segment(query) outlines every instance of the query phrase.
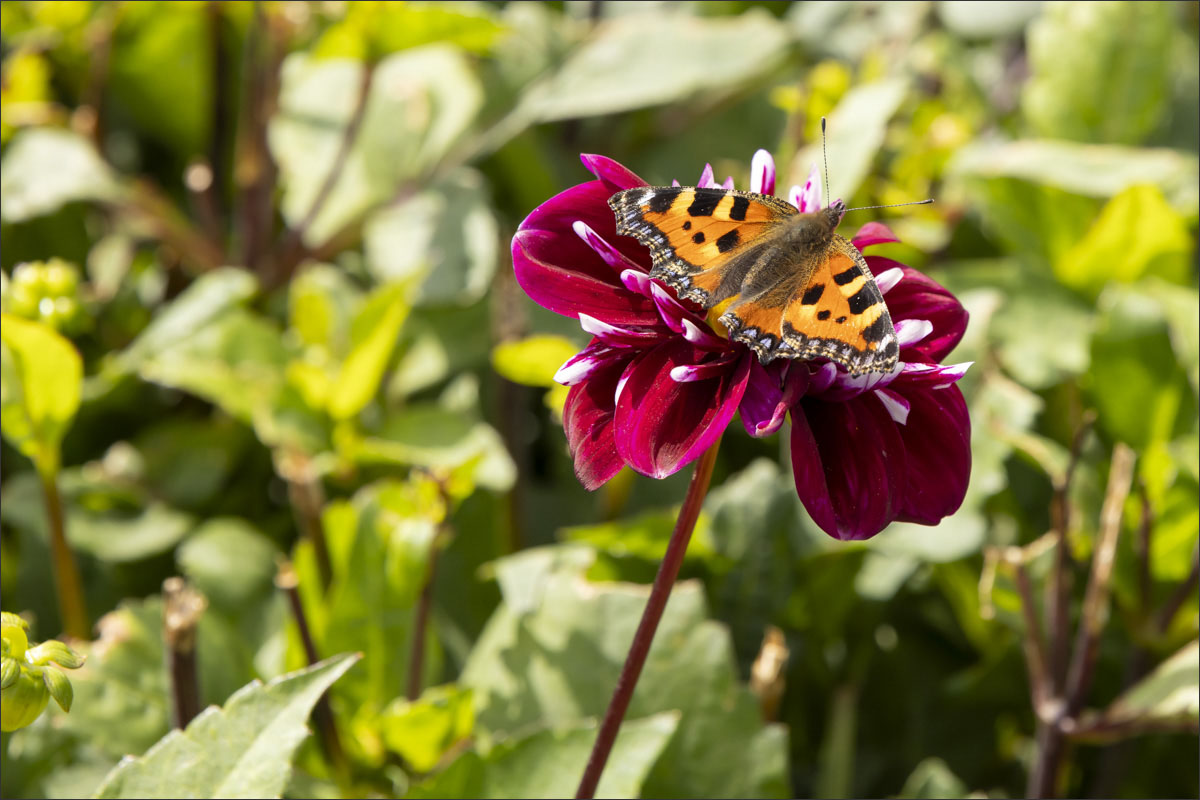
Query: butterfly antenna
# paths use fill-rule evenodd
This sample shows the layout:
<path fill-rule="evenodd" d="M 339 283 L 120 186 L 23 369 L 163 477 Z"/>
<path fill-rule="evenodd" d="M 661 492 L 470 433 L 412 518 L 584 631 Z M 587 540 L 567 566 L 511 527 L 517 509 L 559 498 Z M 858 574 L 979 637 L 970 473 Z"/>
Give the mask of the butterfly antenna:
<path fill-rule="evenodd" d="M 828 166 L 826 142 L 826 119 L 823 115 L 821 119 L 822 147 L 825 176 L 825 195 L 827 202 L 831 196 L 830 193 L 830 187 L 828 175 Z"/>
<path fill-rule="evenodd" d="M 865 207 L 859 207 L 846 209 L 847 212 L 852 211 L 895 207 L 904 206 L 930 204 L 935 201 L 931 198 L 920 201 L 915 201 L 896 204 L 881 205 Z"/>

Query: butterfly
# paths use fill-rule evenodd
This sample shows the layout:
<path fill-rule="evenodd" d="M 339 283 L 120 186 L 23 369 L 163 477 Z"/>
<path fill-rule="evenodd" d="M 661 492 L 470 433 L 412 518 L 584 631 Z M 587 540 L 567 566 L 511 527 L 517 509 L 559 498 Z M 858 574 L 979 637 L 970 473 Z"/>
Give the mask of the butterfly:
<path fill-rule="evenodd" d="M 844 366 L 851 375 L 892 372 L 897 365 L 899 346 L 891 316 L 864 257 L 851 242 L 834 232 L 846 210 L 843 201 L 809 214 L 774 196 L 718 188 L 642 187 L 615 193 L 608 202 L 616 217 L 618 234 L 632 236 L 652 251 L 651 277 L 669 284 L 679 295 L 708 309 L 735 298 L 719 319 L 733 339 L 752 347 L 763 365 L 777 358 L 808 359 L 825 358 Z"/>

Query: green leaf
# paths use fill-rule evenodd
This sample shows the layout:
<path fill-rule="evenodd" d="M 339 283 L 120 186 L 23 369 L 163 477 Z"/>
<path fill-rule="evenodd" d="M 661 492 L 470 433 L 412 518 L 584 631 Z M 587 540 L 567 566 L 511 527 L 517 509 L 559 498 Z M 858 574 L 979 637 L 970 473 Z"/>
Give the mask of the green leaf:
<path fill-rule="evenodd" d="M 1022 111 L 1038 134 L 1046 137 L 1098 143 L 1139 144 L 1156 128 L 1167 109 L 1175 10 L 1166 4 L 1133 2 L 1065 2 L 1048 4 L 1043 14 L 1028 28 L 1027 43 L 1031 76 L 1022 93 Z"/>
<path fill-rule="evenodd" d="M 782 25 L 769 16 L 754 10 L 738 16 L 719 19 L 700 19 L 684 14 L 637 14 L 605 21 L 595 32 L 550 78 L 521 101 L 530 118 L 545 121 L 612 114 L 644 107 L 679 101 L 701 93 L 710 94 L 739 87 L 768 74 L 785 57 L 789 40 Z M 713 69 L 713 53 L 721 53 L 720 69 Z M 754 47 L 743 46 L 752 40 Z"/>
<path fill-rule="evenodd" d="M 472 693 L 452 685 L 429 688 L 415 701 L 397 700 L 380 715 L 379 729 L 387 747 L 398 754 L 418 773 L 427 773 L 433 770 L 449 750 L 470 735 L 474 726 L 474 713 Z"/>
<path fill-rule="evenodd" d="M 80 404 L 82 377 L 82 360 L 71 343 L 47 326 L 2 313 L 0 328 L 0 369 L 3 379 L 0 389 L 0 430 L 11 443 L 34 461 L 39 471 L 47 475 L 57 472 L 59 464 L 59 446 Z"/>
<path fill-rule="evenodd" d="M 197 279 L 154 319 L 117 358 L 118 366 L 135 371 L 142 361 L 186 341 L 207 324 L 230 309 L 244 304 L 256 294 L 259 285 L 252 273 L 241 269 L 223 268 L 208 273 Z"/>
<path fill-rule="evenodd" d="M 381 430 L 375 435 L 347 441 L 344 455 L 362 462 L 396 463 L 454 470 L 464 468 L 478 485 L 501 491 L 509 489 L 515 479 L 515 466 L 497 431 L 486 423 L 474 421 L 460 412 L 440 406 L 422 404 L 410 406 L 389 416 Z"/>
<path fill-rule="evenodd" d="M 498 374 L 512 382 L 535 387 L 551 387 L 555 385 L 554 376 L 567 360 L 577 354 L 578 348 L 574 343 L 564 337 L 552 335 L 533 335 L 523 339 L 506 342 L 496 345 L 491 354 L 492 365 Z"/>
<path fill-rule="evenodd" d="M 233 309 L 193 332 L 188 337 L 161 348 L 140 362 L 139 373 L 143 379 L 193 393 L 213 403 L 235 418 L 248 423 L 273 408 L 284 383 L 283 369 L 287 359 L 281 334 L 270 321 L 244 309 Z"/>
<path fill-rule="evenodd" d="M 984 141 L 965 146 L 956 153 L 947 168 L 949 175 L 957 177 L 1012 178 L 1054 188 L 1084 197 L 1109 198 L 1132 186 L 1146 184 L 1157 186 L 1173 207 L 1187 215 L 1194 215 L 1200 205 L 1200 192 L 1195 177 L 1200 170 L 1196 155 L 1176 150 L 1125 147 L 1105 144 L 1088 144 L 1050 140 L 1021 140 L 1012 142 Z"/>
<path fill-rule="evenodd" d="M 228 91 L 228 87 L 213 87 L 213 47 L 210 29 L 211 22 L 205 8 L 199 4 L 154 2 L 122 8 L 111 46 L 111 59 L 107 78 L 109 90 L 123 113 L 131 118 L 137 129 L 172 151 L 182 160 L 203 151 L 210 135 L 213 90 Z"/>
<path fill-rule="evenodd" d="M 372 294 L 354 320 L 352 334 L 353 344 L 342 366 L 328 402 L 328 413 L 335 419 L 347 419 L 354 416 L 365 407 L 376 394 L 404 322 L 410 310 L 411 282 L 399 282 L 380 287 Z"/>
<path fill-rule="evenodd" d="M 406 796 L 416 798 L 488 797 L 493 798 L 572 797 L 585 767 L 596 736 L 595 724 L 576 724 L 534 734 L 498 745 L 482 757 L 473 752 L 464 755 L 433 779 L 416 787 Z M 664 712 L 639 719 L 628 719 L 622 724 L 607 765 L 596 791 L 596 796 L 610 798 L 635 798 L 643 796 L 648 773 L 675 735 L 680 718 L 678 712 Z"/>
<path fill-rule="evenodd" d="M 465 136 L 483 105 L 483 91 L 464 53 L 443 45 L 431 45 L 386 57 L 376 67 L 361 128 L 326 202 L 305 233 L 305 243 L 316 245 L 375 207 L 396 199 L 405 184 L 427 174 Z M 304 54 L 292 54 L 284 63 L 279 111 L 269 127 L 269 144 L 280 169 L 282 190 L 281 210 L 288 223 L 295 226 L 307 215 L 336 158 L 356 102 L 363 65 L 349 60 L 318 60 Z"/>
<path fill-rule="evenodd" d="M 1103 714 L 1104 723 L 1111 725 L 1133 725 L 1150 722 L 1198 720 L 1200 716 L 1200 639 L 1185 646 L 1161 664 L 1149 675 L 1119 696 Z"/>
<path fill-rule="evenodd" d="M 323 33 L 315 49 L 315 55 L 322 57 L 345 57 L 377 59 L 389 53 L 439 42 L 450 44 L 469 52 L 485 54 L 504 29 L 485 12 L 487 7 L 381 2 L 358 2 L 347 7 L 344 18 Z"/>
<path fill-rule="evenodd" d="M 968 793 L 967 786 L 959 779 L 941 758 L 931 757 L 920 762 L 907 779 L 898 796 L 902 798 L 953 798 L 966 797 Z"/>
<path fill-rule="evenodd" d="M 122 193 L 114 174 L 84 137 L 66 130 L 42 127 L 19 132 L 6 148 L 0 170 L 0 217 L 6 222 L 21 222 L 53 212 L 68 203 L 79 201 L 102 201 L 116 199 Z"/>
<path fill-rule="evenodd" d="M 588 551 L 575 546 L 551 549 L 578 554 L 558 561 L 548 572 L 546 559 L 515 561 L 514 570 L 508 584 L 536 583 L 541 596 L 523 600 L 533 606 L 521 614 L 506 601 L 492 617 L 463 668 L 460 684 L 476 691 L 478 732 L 497 737 L 532 725 L 563 726 L 602 716 L 646 601 L 647 587 L 585 581 L 579 556 Z M 706 619 L 703 591 L 698 583 L 686 580 L 674 587 L 629 709 L 628 718 L 645 717 L 666 711 L 682 711 L 678 732 L 657 762 L 641 791 L 644 796 L 785 796 L 788 792 L 785 776 L 785 737 L 779 728 L 764 725 L 756 699 L 737 678 L 729 636 L 724 627 Z"/>
<path fill-rule="evenodd" d="M 1149 272 L 1176 283 L 1185 283 L 1192 274 L 1193 242 L 1185 219 L 1168 204 L 1156 186 L 1143 184 L 1129 187 L 1107 203 L 1086 236 L 1054 264 L 1055 274 L 1064 285 L 1095 295 L 1111 280 L 1130 284 Z"/>
<path fill-rule="evenodd" d="M 565 541 L 582 543 L 613 556 L 639 558 L 655 564 L 662 560 L 679 514 L 679 507 L 645 512 L 630 518 L 609 522 L 561 528 L 560 537 Z M 703 511 L 696 523 L 685 557 L 707 561 L 716 557 L 709 518 Z"/>
<path fill-rule="evenodd" d="M 827 162 L 837 166 L 830 176 L 829 196 L 824 198 L 826 204 L 837 198 L 851 198 L 870 172 L 883 141 L 888 124 L 904 99 L 907 89 L 906 81 L 892 78 L 855 87 L 844 96 L 828 117 Z M 789 171 L 791 183 L 804 185 L 812 165 L 823 163 L 822 146 L 818 141 L 799 151 L 793 159 Z"/>
<path fill-rule="evenodd" d="M 441 304 L 466 305 L 479 300 L 490 286 L 499 256 L 499 238 L 498 225 L 487 201 L 487 192 L 482 177 L 474 170 L 460 169 L 442 181 L 401 202 L 373 214 L 367 221 L 364 231 L 364 245 L 368 271 L 379 282 L 420 279 L 415 302 L 422 305 Z"/>
<path fill-rule="evenodd" d="M 192 721 L 184 731 L 172 731 L 142 757 L 124 761 L 113 770 L 98 791 L 96 797 L 111 798 L 180 795 L 195 797 L 254 797 L 279 796 L 287 783 L 295 750 L 308 735 L 307 718 L 321 695 L 362 656 L 355 654 L 337 656 L 263 684 L 253 681 L 233 695 L 222 709 L 208 708 Z"/>
<path fill-rule="evenodd" d="M 1088 374 L 1090 395 L 1099 413 L 1099 424 L 1113 437 L 1141 451 L 1153 442 L 1173 439 L 1192 414 L 1193 396 L 1184 369 L 1175 358 L 1162 307 L 1155 299 L 1137 289 L 1113 284 L 1101 296 L 1098 303 L 1101 312 L 1091 348 L 1091 366 Z"/>
<path fill-rule="evenodd" d="M 176 556 L 180 569 L 214 605 L 230 611 L 238 611 L 271 590 L 279 550 L 272 541 L 247 522 L 236 518 L 219 518 L 206 521 L 178 548 Z"/>
<path fill-rule="evenodd" d="M 296 332 L 304 346 L 322 348 L 329 357 L 340 359 L 349 351 L 352 321 L 363 303 L 363 293 L 346 274 L 345 270 L 327 264 L 309 264 L 288 285 L 288 314 L 289 328 Z"/>
<path fill-rule="evenodd" d="M 1025 284 L 1010 290 L 1004 302 L 992 317 L 988 331 L 988 336 L 1000 361 L 1008 373 L 1021 384 L 1035 390 L 1046 388 L 1063 380 L 1083 373 L 1088 366 L 1090 337 L 1094 326 L 1094 314 L 1091 306 L 1051 281 L 1026 275 Z"/>

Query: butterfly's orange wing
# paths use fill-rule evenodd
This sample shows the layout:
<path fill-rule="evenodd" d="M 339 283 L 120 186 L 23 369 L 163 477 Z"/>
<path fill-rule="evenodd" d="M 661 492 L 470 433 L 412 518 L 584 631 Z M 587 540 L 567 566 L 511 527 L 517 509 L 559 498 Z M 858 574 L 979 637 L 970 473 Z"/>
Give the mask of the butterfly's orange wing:
<path fill-rule="evenodd" d="M 647 187 L 618 192 L 608 201 L 616 216 L 618 233 L 635 237 L 650 249 L 653 265 L 651 276 L 672 286 L 679 295 L 708 307 L 732 296 L 740 289 L 742 276 L 729 274 L 728 268 L 737 256 L 768 235 L 780 221 L 799 213 L 795 207 L 772 196 L 724 189 L 679 187 Z"/>
<path fill-rule="evenodd" d="M 734 339 L 746 342 L 765 360 L 778 356 L 801 359 L 827 358 L 845 366 L 851 374 L 893 371 L 898 361 L 898 343 L 890 313 L 863 257 L 850 241 L 835 234 L 828 249 L 805 282 L 799 271 L 794 281 L 754 298 L 741 298 L 721 318 Z"/>

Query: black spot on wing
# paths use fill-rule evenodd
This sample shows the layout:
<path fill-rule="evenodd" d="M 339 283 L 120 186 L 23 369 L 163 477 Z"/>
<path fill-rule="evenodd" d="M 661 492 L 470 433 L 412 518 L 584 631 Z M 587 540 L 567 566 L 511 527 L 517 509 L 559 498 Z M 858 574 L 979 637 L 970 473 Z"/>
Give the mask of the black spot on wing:
<path fill-rule="evenodd" d="M 705 236 L 704 232 L 698 232 L 692 236 L 692 241 L 696 244 L 702 244 L 705 240 Z"/>
<path fill-rule="evenodd" d="M 855 264 L 846 270 L 835 275 L 833 279 L 837 285 L 842 286 L 850 283 L 862 274 L 859 264 Z"/>
<path fill-rule="evenodd" d="M 811 305 L 816 304 L 822 295 L 824 288 L 824 284 L 817 284 L 810 287 L 804 294 L 801 300 L 801 304 L 806 305 Z"/>
<path fill-rule="evenodd" d="M 719 237 L 716 241 L 717 248 L 720 253 L 725 253 L 736 247 L 739 241 L 739 235 L 737 230 L 733 229 Z"/>
<path fill-rule="evenodd" d="M 831 316 L 831 312 L 828 309 L 818 312 L 817 316 L 818 320 L 822 321 L 827 320 Z"/>
<path fill-rule="evenodd" d="M 877 303 L 881 299 L 876 288 L 872 284 L 868 283 L 863 285 L 861 289 L 848 299 L 849 308 L 852 313 L 857 315 L 862 313 L 868 308 Z"/>
<path fill-rule="evenodd" d="M 649 198 L 648 207 L 649 211 L 655 213 L 664 213 L 669 210 L 682 191 L 680 188 L 670 187 L 655 190 L 654 194 Z"/>
<path fill-rule="evenodd" d="M 870 325 L 863 329 L 862 334 L 864 340 L 868 342 L 877 342 L 893 331 L 893 326 L 889 314 L 882 314 Z"/>
<path fill-rule="evenodd" d="M 749 199 L 742 196 L 736 196 L 730 209 L 729 214 L 730 218 L 737 221 L 744 221 L 750 204 Z"/>
<path fill-rule="evenodd" d="M 716 208 L 720 201 L 725 195 L 724 191 L 714 190 L 704 191 L 706 190 L 696 189 L 693 201 L 687 210 L 688 214 L 693 217 L 704 216 L 712 216 Z"/>
<path fill-rule="evenodd" d="M 692 224 L 690 220 L 683 222 L 682 229 L 685 230 L 690 230 L 692 226 Z"/>
<path fill-rule="evenodd" d="M 847 319 L 847 317 L 843 315 L 844 316 L 840 316 L 834 321 L 838 324 L 843 324 Z"/>

